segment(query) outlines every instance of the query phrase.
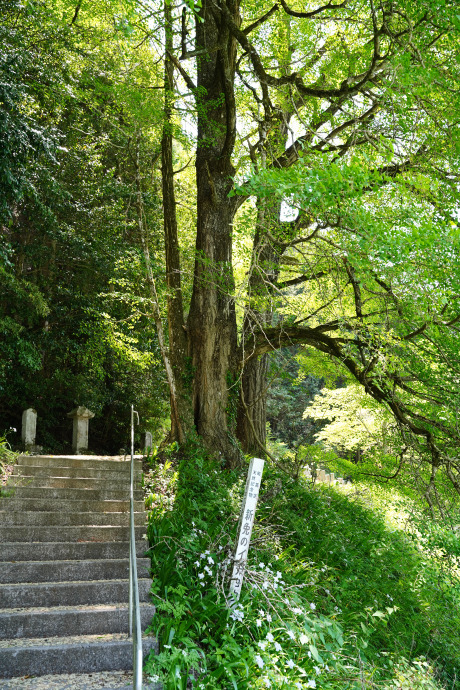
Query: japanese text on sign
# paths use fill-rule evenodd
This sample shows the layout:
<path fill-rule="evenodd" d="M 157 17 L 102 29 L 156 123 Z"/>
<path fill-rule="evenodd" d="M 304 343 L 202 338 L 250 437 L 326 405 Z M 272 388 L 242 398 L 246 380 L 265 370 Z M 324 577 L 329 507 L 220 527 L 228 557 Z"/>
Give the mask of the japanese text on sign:
<path fill-rule="evenodd" d="M 240 527 L 237 546 L 234 558 L 234 565 L 230 585 L 230 594 L 233 601 L 237 601 L 240 595 L 248 554 L 249 547 L 260 486 L 264 464 L 264 460 L 257 458 L 253 458 L 250 463 L 239 523 Z"/>

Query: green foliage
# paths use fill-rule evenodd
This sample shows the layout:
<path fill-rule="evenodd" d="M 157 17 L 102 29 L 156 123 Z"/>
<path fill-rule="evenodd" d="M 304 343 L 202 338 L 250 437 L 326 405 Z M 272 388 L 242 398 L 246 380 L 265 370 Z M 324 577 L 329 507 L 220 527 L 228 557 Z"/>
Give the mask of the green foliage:
<path fill-rule="evenodd" d="M 1 179 L 0 190 L 0 302 L 0 418 L 5 426 L 19 426 L 22 410 L 31 405 L 36 408 L 40 419 L 37 442 L 49 450 L 63 450 L 70 444 L 70 427 L 65 414 L 77 404 L 84 404 L 97 413 L 91 427 L 91 448 L 112 453 L 127 445 L 130 402 L 134 402 L 144 420 L 164 419 L 167 400 L 142 256 L 136 234 L 134 167 L 130 142 L 135 129 L 156 115 L 157 93 L 148 92 L 140 99 L 141 85 L 151 79 L 154 69 L 145 59 L 127 69 L 134 55 L 133 50 L 143 19 L 132 2 L 104 2 L 79 8 L 78 23 L 72 23 L 75 5 L 61 0 L 55 3 L 8 3 L 1 30 L 0 72 L 3 91 L 0 96 Z M 145 206 L 154 257 L 158 244 L 159 201 L 151 183 L 146 185 Z M 150 164 L 152 125 L 141 153 L 142 164 Z M 128 71 L 120 78 L 122 64 Z M 153 259 L 161 266 L 161 256 Z"/>
<path fill-rule="evenodd" d="M 317 420 L 324 420 L 328 422 L 315 436 L 317 442 L 321 443 L 326 448 L 342 451 L 354 451 L 358 450 L 366 451 L 377 446 L 379 453 L 391 451 L 397 438 L 393 419 L 390 413 L 367 394 L 362 386 L 356 385 L 352 385 L 332 390 L 324 387 L 306 409 L 303 416 L 307 419 L 311 417 Z"/>
<path fill-rule="evenodd" d="M 300 365 L 297 359 L 298 348 L 285 348 L 273 354 L 270 358 L 270 366 L 268 379 L 272 381 L 267 393 L 267 420 L 270 425 L 270 436 L 282 442 L 292 449 L 304 444 L 314 442 L 314 435 L 321 427 L 311 419 L 303 420 L 302 414 L 306 406 L 321 389 L 323 383 L 322 379 L 310 373 L 306 375 L 301 373 Z"/>
<path fill-rule="evenodd" d="M 449 559 L 459 547 L 447 539 L 449 528 L 439 525 L 428 540 L 419 529 L 426 518 L 411 498 L 397 497 L 384 488 L 362 489 L 355 496 L 319 486 L 314 491 L 266 466 L 240 605 L 231 608 L 227 599 L 232 553 L 245 474 L 221 470 L 205 458 L 200 448 L 190 447 L 179 456 L 172 450 L 154 467 L 146 479 L 150 512 L 148 532 L 151 549 L 154 600 L 159 608 L 150 628 L 159 638 L 160 654 L 151 656 L 145 668 L 152 679 L 163 681 L 166 690 L 174 688 L 316 688 L 341 689 L 408 687 L 452 688 L 459 659 L 460 620 L 458 614 L 460 591 L 453 560 L 446 568 L 446 559 L 439 550 L 442 539 L 449 543 Z M 407 529 L 409 512 L 413 517 L 412 528 Z"/>
<path fill-rule="evenodd" d="M 12 472 L 13 466 L 16 462 L 18 454 L 12 451 L 9 443 L 7 439 L 8 432 L 0 435 L 0 497 L 11 495 L 11 489 L 5 489 L 3 488 L 7 481 L 9 476 Z M 9 433 L 16 430 L 14 429 L 10 429 Z"/>

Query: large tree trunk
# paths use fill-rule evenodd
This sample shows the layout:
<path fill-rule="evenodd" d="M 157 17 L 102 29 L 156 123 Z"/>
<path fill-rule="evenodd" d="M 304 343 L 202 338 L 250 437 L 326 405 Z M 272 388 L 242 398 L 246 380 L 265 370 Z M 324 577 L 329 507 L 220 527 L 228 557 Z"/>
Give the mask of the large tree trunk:
<path fill-rule="evenodd" d="M 161 145 L 162 173 L 162 188 L 166 270 L 168 320 L 169 354 L 175 390 L 170 390 L 171 412 L 171 429 L 168 440 L 183 443 L 187 435 L 193 428 L 193 416 L 190 404 L 191 393 L 187 388 L 187 379 L 186 372 L 188 352 L 187 336 L 184 321 L 181 279 L 181 269 L 173 172 L 172 101 L 174 94 L 174 82 L 173 67 L 170 57 L 172 50 L 172 21 L 171 4 L 166 1 L 164 6 L 165 24 L 165 73 L 164 122 Z"/>
<path fill-rule="evenodd" d="M 243 327 L 243 343 L 253 332 L 273 325 L 274 299 L 272 287 L 277 280 L 282 249 L 279 245 L 273 242 L 266 230 L 271 230 L 278 221 L 280 212 L 279 205 L 272 206 L 268 202 L 259 200 L 256 232 L 253 245 L 252 260 L 248 285 L 248 299 Z M 252 358 L 246 361 L 242 374 L 237 416 L 237 437 L 244 452 L 251 455 L 263 453 L 266 443 L 266 402 L 269 355 L 265 354 Z M 245 355 L 251 355 L 249 350 Z"/>
<path fill-rule="evenodd" d="M 260 456 L 264 454 L 264 448 L 266 444 L 266 408 L 267 376 L 269 360 L 269 355 L 265 354 L 247 361 L 242 374 L 237 414 L 237 427 L 236 434 L 243 450 L 246 454 Z"/>
<path fill-rule="evenodd" d="M 196 162 L 197 206 L 197 231 L 195 272 L 188 328 L 194 376 L 193 387 L 193 405 L 196 430 L 209 448 L 223 456 L 228 464 L 233 465 L 239 461 L 240 454 L 229 419 L 230 395 L 236 372 L 237 333 L 232 266 L 232 226 L 236 204 L 228 196 L 231 189 L 234 172 L 231 162 L 236 130 L 233 84 L 235 68 L 236 44 L 226 28 L 218 25 L 209 5 L 204 3 L 196 29 L 197 50 L 207 49 L 197 60 L 197 77 L 198 144 Z M 239 23 L 238 6 L 229 6 L 235 19 Z"/>

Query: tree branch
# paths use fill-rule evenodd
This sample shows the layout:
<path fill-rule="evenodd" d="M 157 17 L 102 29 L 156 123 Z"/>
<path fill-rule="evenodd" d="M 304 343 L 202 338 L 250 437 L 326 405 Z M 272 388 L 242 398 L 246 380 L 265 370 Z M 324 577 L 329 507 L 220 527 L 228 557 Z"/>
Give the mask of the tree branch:
<path fill-rule="evenodd" d="M 324 5 L 310 12 L 300 12 L 290 9 L 285 0 L 280 0 L 282 6 L 286 13 L 291 16 L 299 18 L 310 18 L 326 10 L 331 9 L 337 9 L 345 7 L 347 4 L 347 0 L 344 0 L 340 5 L 335 5 L 330 2 L 326 5 Z"/>
<path fill-rule="evenodd" d="M 271 15 L 279 9 L 278 4 L 275 4 L 272 8 L 261 17 L 254 22 L 243 29 L 243 32 L 246 36 L 250 33 L 263 23 L 269 19 Z"/>
<path fill-rule="evenodd" d="M 183 78 L 187 85 L 191 91 L 195 91 L 197 87 L 191 78 L 174 55 L 168 51 L 168 56 L 174 66 L 179 72 Z"/>
<path fill-rule="evenodd" d="M 315 280 L 327 274 L 324 270 L 319 272 L 308 276 L 306 275 L 302 275 L 296 278 L 281 282 L 282 283 L 277 283 L 276 287 L 279 289 L 282 289 L 300 284 L 308 281 Z"/>

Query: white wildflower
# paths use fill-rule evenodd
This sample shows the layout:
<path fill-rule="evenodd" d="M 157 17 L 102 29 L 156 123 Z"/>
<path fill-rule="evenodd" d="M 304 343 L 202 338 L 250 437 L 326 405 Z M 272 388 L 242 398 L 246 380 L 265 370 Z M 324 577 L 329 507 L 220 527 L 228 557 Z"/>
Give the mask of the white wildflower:
<path fill-rule="evenodd" d="M 305 687 L 314 689 L 318 686 L 316 686 L 316 681 L 312 679 L 307 682 L 307 686 Z"/>
<path fill-rule="evenodd" d="M 258 644 L 259 648 L 265 651 L 267 644 L 267 642 L 265 641 L 259 641 Z"/>
<path fill-rule="evenodd" d="M 291 630 L 287 630 L 287 635 L 293 640 L 295 640 L 295 635 L 293 631 Z"/>
<path fill-rule="evenodd" d="M 287 666 L 291 669 L 293 669 L 295 665 L 294 661 L 291 659 L 290 658 L 287 662 Z"/>
<path fill-rule="evenodd" d="M 257 619 L 256 622 L 257 627 L 261 627 L 262 625 L 262 621 L 259 619 Z"/>
<path fill-rule="evenodd" d="M 277 652 L 281 652 L 282 651 L 282 647 L 280 643 L 275 641 L 274 645 Z"/>
<path fill-rule="evenodd" d="M 314 611 L 316 609 L 316 605 L 314 603 L 310 603 L 310 609 Z"/>
<path fill-rule="evenodd" d="M 303 634 L 302 633 L 299 639 L 301 644 L 305 644 L 308 643 L 309 639 L 307 635 Z"/>
<path fill-rule="evenodd" d="M 272 616 L 269 614 L 267 614 L 266 619 L 269 622 L 273 621 L 272 620 Z"/>
<path fill-rule="evenodd" d="M 204 573 L 199 573 L 198 576 L 199 579 L 203 579 L 205 577 Z"/>
<path fill-rule="evenodd" d="M 256 656 L 255 654 L 254 660 L 261 670 L 262 669 L 264 665 L 264 662 L 262 658 L 258 653 Z"/>
<path fill-rule="evenodd" d="M 274 640 L 273 634 L 269 632 L 268 634 L 267 632 L 266 638 L 269 642 L 273 642 Z"/>

